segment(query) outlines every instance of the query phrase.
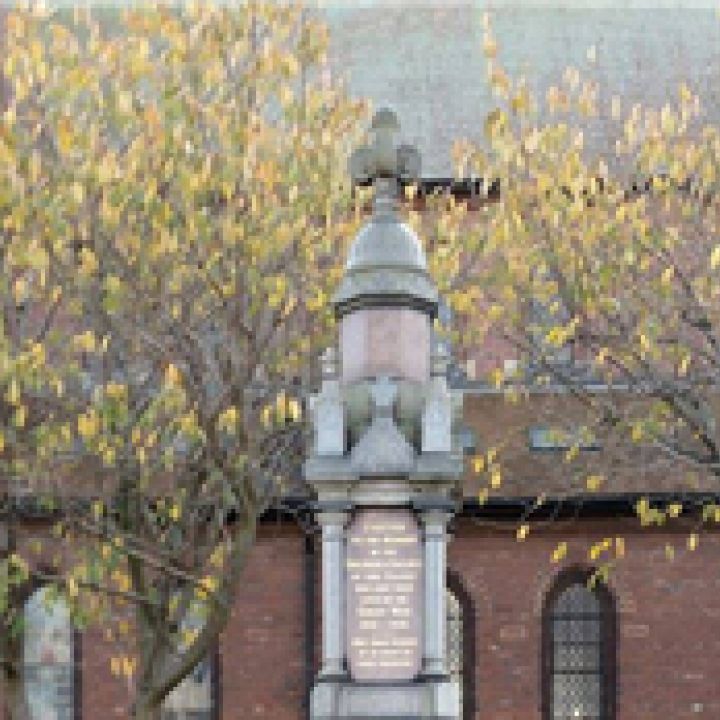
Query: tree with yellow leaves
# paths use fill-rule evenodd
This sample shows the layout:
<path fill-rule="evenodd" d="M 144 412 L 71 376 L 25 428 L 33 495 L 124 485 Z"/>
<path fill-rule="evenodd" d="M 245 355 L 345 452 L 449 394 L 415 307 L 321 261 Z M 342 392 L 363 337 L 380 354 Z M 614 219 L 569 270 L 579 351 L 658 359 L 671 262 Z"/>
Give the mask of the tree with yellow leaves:
<path fill-rule="evenodd" d="M 163 699 L 208 655 L 226 622 L 261 512 L 278 492 L 280 482 L 296 473 L 302 442 L 300 391 L 314 348 L 321 347 L 333 322 L 324 302 L 338 277 L 342 249 L 355 227 L 343 167 L 364 107 L 347 99 L 325 73 L 326 31 L 299 6 L 253 0 L 237 8 L 202 4 L 132 9 L 99 23 L 88 11 L 75 11 L 72 17 L 22 10 L 10 12 L 4 70 L 13 98 L 0 124 L 0 152 L 11 197 L 3 205 L 6 230 L 27 247 L 35 237 L 64 295 L 63 322 L 72 338 L 63 350 L 72 354 L 83 378 L 72 434 L 83 455 L 80 469 L 94 488 L 88 512 L 66 513 L 62 525 L 80 541 L 64 586 L 80 617 L 108 619 L 130 601 L 135 624 L 118 623 L 127 648 L 119 669 L 134 676 L 134 718 L 159 718 Z"/>
<path fill-rule="evenodd" d="M 590 435 L 614 446 L 614 457 L 651 472 L 674 474 L 674 489 L 717 491 L 720 477 L 720 168 L 720 127 L 702 121 L 699 98 L 684 84 L 662 108 L 622 107 L 621 98 L 614 98 L 607 107 L 600 105 L 597 83 L 571 68 L 545 98 L 534 98 L 525 81 L 512 78 L 504 71 L 490 22 L 486 16 L 484 45 L 489 81 L 499 102 L 485 117 L 485 145 L 457 142 L 456 159 L 461 173 L 474 173 L 498 191 L 497 197 L 487 197 L 477 222 L 463 224 L 472 297 L 460 285 L 455 292 L 457 305 L 481 318 L 474 328 L 496 336 L 520 353 L 524 361 L 510 378 L 497 368 L 493 380 L 516 400 L 549 383 L 585 408 Z M 607 157 L 585 144 L 586 119 L 600 120 L 614 144 L 615 154 Z M 602 486 L 604 473 L 595 471 L 567 489 L 571 493 L 594 492 Z M 668 511 L 653 515 L 649 503 L 639 503 L 637 510 L 644 523 L 674 516 Z M 567 463 L 572 463 L 584 441 L 578 432 L 567 442 Z M 441 221 L 457 233 L 460 223 L 447 212 Z M 714 504 L 698 515 L 700 523 L 716 517 Z"/>

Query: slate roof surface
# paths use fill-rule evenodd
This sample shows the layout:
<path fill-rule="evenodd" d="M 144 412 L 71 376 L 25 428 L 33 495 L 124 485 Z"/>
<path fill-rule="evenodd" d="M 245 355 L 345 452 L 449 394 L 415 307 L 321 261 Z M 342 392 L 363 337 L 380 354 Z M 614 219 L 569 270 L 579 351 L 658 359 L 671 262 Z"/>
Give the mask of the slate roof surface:
<path fill-rule="evenodd" d="M 684 80 L 701 95 L 708 120 L 720 121 L 720 19 L 709 2 L 637 2 L 565 3 L 566 7 L 548 7 L 549 3 L 527 2 L 515 5 L 503 1 L 428 2 L 368 0 L 327 0 L 320 8 L 330 27 L 331 59 L 334 72 L 346 78 L 352 94 L 370 98 L 375 106 L 389 105 L 397 110 L 405 138 L 421 149 L 424 176 L 450 176 L 453 171 L 449 149 L 454 138 L 467 137 L 481 141 L 483 116 L 495 105 L 485 79 L 485 62 L 481 51 L 483 10 L 490 9 L 502 63 L 512 76 L 525 75 L 529 84 L 543 99 L 548 87 L 560 81 L 565 68 L 571 64 L 598 81 L 605 101 L 618 94 L 626 105 L 638 102 L 656 108 L 677 97 L 678 84 Z M 610 133 L 603 123 L 595 123 L 585 132 L 587 146 L 605 151 Z M 586 53 L 594 45 L 597 60 L 590 64 Z"/>

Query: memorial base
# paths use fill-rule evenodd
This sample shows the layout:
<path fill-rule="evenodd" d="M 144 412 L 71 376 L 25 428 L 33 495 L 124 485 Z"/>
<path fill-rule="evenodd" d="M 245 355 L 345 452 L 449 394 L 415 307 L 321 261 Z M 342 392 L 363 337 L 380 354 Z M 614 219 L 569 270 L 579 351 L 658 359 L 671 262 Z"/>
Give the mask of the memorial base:
<path fill-rule="evenodd" d="M 396 684 L 361 684 L 349 682 L 319 682 L 313 687 L 311 699 L 311 720 L 461 720 L 459 683 L 448 680 Z"/>

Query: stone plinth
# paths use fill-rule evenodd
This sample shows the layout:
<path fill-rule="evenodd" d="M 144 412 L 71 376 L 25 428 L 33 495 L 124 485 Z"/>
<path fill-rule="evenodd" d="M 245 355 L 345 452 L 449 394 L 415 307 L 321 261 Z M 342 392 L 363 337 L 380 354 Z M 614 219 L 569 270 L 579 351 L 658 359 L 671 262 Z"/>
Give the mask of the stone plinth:
<path fill-rule="evenodd" d="M 372 685 L 359 685 L 346 682 L 332 683 L 320 683 L 313 688 L 312 699 L 312 717 L 316 720 L 337 720 L 341 718 L 349 720 L 439 720 L 460 720 L 460 689 L 457 682 L 447 680 L 436 682 Z"/>
<path fill-rule="evenodd" d="M 345 316 L 340 324 L 340 339 L 342 370 L 342 382 L 348 383 L 375 377 L 386 376 L 425 383 L 429 380 L 430 340 L 430 323 L 427 314 L 408 308 L 366 308 Z"/>

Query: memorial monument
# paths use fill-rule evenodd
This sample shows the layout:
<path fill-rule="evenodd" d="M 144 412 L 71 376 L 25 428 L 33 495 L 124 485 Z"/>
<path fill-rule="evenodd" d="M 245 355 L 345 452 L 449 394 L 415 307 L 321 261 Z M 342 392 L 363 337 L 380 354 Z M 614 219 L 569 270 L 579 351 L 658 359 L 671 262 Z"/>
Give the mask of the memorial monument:
<path fill-rule="evenodd" d="M 349 165 L 354 182 L 374 185 L 373 214 L 352 243 L 343 278 L 333 300 L 339 327 L 339 350 L 328 348 L 322 359 L 322 387 L 313 401 L 314 444 L 305 465 L 305 478 L 317 495 L 317 518 L 322 530 L 322 665 L 313 689 L 311 715 L 314 720 L 387 718 L 460 720 L 460 687 L 447 675 L 445 627 L 446 529 L 453 512 L 462 461 L 456 434 L 461 402 L 447 387 L 447 355 L 433 337 L 433 324 L 439 299 L 418 236 L 398 216 L 397 203 L 403 184 L 419 177 L 420 159 L 416 149 L 398 143 L 399 125 L 391 110 L 379 110 L 372 120 L 370 145 L 354 152 Z"/>

